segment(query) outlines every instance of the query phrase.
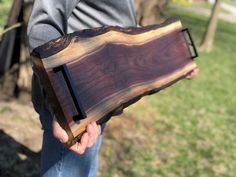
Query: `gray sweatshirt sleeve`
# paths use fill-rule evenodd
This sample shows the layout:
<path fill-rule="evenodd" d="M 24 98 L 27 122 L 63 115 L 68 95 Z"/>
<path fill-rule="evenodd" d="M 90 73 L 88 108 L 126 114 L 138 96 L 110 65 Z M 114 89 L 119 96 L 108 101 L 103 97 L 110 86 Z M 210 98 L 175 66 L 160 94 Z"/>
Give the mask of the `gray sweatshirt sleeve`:
<path fill-rule="evenodd" d="M 35 0 L 31 16 L 29 22 L 27 32 L 28 35 L 30 52 L 36 47 L 37 47 L 51 40 L 59 37 L 66 34 L 67 32 L 67 22 L 73 10 L 80 0 Z"/>
<path fill-rule="evenodd" d="M 29 21 L 27 30 L 30 53 L 35 48 L 51 40 L 59 37 L 67 33 L 67 22 L 73 10 L 79 1 L 80 0 L 35 0 L 31 16 Z M 37 75 L 33 73 L 32 88 L 32 101 L 35 109 L 40 115 L 40 117 L 45 117 L 47 115 L 48 119 L 42 118 L 41 122 L 44 129 L 51 129 L 51 125 L 50 121 L 52 121 L 52 115 L 49 119 L 48 114 L 49 116 L 48 110 L 53 116 L 53 112 L 49 104 L 46 96 L 43 91 L 42 85 L 40 83 Z"/>

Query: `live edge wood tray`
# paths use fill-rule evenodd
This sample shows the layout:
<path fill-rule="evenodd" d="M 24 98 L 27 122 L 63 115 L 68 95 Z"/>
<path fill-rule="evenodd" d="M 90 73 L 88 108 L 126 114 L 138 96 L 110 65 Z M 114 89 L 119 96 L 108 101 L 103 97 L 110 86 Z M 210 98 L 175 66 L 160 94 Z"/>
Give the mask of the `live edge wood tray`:
<path fill-rule="evenodd" d="M 197 52 L 190 34 L 188 30 L 183 28 L 180 21 L 174 19 L 170 19 L 159 25 L 154 25 L 137 28 L 129 28 L 113 27 L 109 26 L 105 27 L 84 30 L 72 33 L 51 41 L 35 49 L 32 53 L 32 57 L 33 65 L 48 98 L 51 107 L 59 123 L 66 131 L 69 136 L 69 140 L 66 144 L 69 146 L 75 142 L 85 130 L 86 125 L 92 121 L 96 121 L 100 124 L 108 120 L 111 116 L 119 113 L 126 107 L 137 101 L 142 97 L 156 92 L 174 83 L 184 77 L 196 67 L 193 58 L 197 57 Z"/>

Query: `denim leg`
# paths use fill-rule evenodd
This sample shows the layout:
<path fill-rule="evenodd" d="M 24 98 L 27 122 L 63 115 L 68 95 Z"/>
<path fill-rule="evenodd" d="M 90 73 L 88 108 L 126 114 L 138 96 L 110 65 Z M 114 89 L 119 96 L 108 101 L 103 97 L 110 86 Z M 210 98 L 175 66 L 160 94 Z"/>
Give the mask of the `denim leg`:
<path fill-rule="evenodd" d="M 98 163 L 98 152 L 100 147 L 102 136 L 97 139 L 97 143 L 92 147 L 86 150 L 83 155 L 79 155 L 69 150 L 56 139 L 52 136 L 52 125 L 53 117 L 51 113 L 48 109 L 42 89 L 38 79 L 34 73 L 32 80 L 32 100 L 35 110 L 39 113 L 42 126 L 42 128 L 44 131 L 43 138 L 43 142 L 41 156 L 41 177 L 95 177 L 96 175 Z M 103 132 L 105 124 L 101 126 Z"/>
<path fill-rule="evenodd" d="M 98 153 L 100 146 L 102 138 L 101 134 L 97 140 L 97 143 L 92 147 L 88 149 L 86 149 L 85 153 L 82 155 L 77 154 L 69 150 L 57 140 L 52 135 L 51 131 L 44 131 L 43 140 L 43 145 L 41 155 L 41 176 L 44 177 L 95 177 L 97 172 L 98 162 Z"/>

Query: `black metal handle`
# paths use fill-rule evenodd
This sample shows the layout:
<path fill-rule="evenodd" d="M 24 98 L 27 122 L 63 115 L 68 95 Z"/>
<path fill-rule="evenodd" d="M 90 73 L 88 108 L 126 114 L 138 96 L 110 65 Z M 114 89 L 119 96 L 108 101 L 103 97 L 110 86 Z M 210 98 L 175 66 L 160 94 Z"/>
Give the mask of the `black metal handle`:
<path fill-rule="evenodd" d="M 86 113 L 85 112 L 82 104 L 79 98 L 79 96 L 75 88 L 75 87 L 74 83 L 71 77 L 68 69 L 66 65 L 67 64 L 65 64 L 54 68 L 53 69 L 54 72 L 58 72 L 61 71 L 62 73 L 66 83 L 71 96 L 77 111 L 80 114 L 78 115 L 73 116 L 73 119 L 76 121 L 78 121 L 87 117 Z"/>
<path fill-rule="evenodd" d="M 188 28 L 186 28 L 182 30 L 182 32 L 186 32 L 187 33 L 191 43 L 187 43 L 192 46 L 194 53 L 194 55 L 192 55 L 192 60 L 193 59 L 198 57 L 199 56 L 195 45 L 192 37 L 190 32 Z M 185 36 L 184 34 L 184 36 L 186 40 L 187 41 L 188 41 Z M 191 49 L 190 52 L 192 54 Z"/>

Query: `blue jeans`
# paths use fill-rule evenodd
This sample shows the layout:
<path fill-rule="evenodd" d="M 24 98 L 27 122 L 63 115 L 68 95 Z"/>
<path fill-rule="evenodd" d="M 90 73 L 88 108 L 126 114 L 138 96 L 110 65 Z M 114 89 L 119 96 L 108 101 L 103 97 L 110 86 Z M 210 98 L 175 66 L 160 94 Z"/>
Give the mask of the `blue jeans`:
<path fill-rule="evenodd" d="M 52 121 L 53 119 L 51 113 L 47 107 L 47 105 L 45 102 L 45 95 L 44 95 L 40 84 L 36 75 L 34 73 L 32 80 L 32 100 L 34 107 L 36 111 L 40 116 L 40 120 L 42 125 L 42 129 L 44 130 L 43 138 L 43 142 L 41 156 L 41 167 L 40 176 L 43 177 L 95 177 L 97 172 L 98 162 L 98 154 L 102 138 L 101 134 L 97 140 L 97 143 L 90 148 L 86 149 L 85 153 L 82 155 L 77 154 L 69 150 L 62 144 L 58 140 L 53 137 L 52 130 Z M 103 130 L 105 125 L 102 125 L 102 132 Z"/>
<path fill-rule="evenodd" d="M 100 146 L 102 138 L 101 134 L 97 140 L 97 143 L 90 148 L 86 150 L 84 154 L 82 155 L 77 154 L 69 150 L 57 140 L 52 135 L 51 131 L 44 131 L 43 139 L 43 143 L 41 155 L 41 176 L 44 177 L 95 177 L 97 172 L 98 162 L 98 153 Z"/>

